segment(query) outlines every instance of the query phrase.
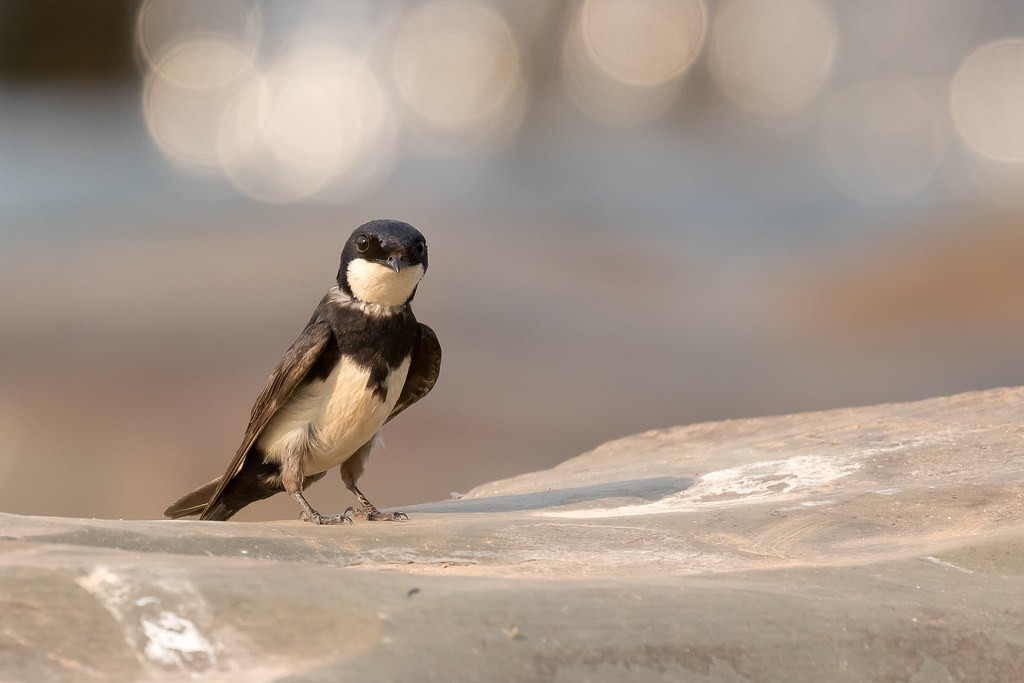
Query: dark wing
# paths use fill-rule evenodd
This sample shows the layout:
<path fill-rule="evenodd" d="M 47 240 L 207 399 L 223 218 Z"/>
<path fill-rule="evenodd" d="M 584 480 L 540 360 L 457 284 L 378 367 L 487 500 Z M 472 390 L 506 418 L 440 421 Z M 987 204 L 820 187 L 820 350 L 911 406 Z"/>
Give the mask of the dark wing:
<path fill-rule="evenodd" d="M 241 471 L 246 455 L 279 408 L 287 402 L 302 383 L 331 340 L 332 336 L 331 328 L 327 322 L 321 320 L 310 323 L 287 351 L 274 371 L 252 409 L 250 421 L 241 444 L 200 518 L 207 519 L 207 514 L 213 510 L 231 480 Z"/>
<path fill-rule="evenodd" d="M 393 419 L 404 410 L 428 394 L 435 384 L 439 374 L 442 354 L 439 342 L 434 332 L 429 326 L 419 323 L 420 338 L 419 343 L 414 349 L 408 374 L 400 396 L 387 421 Z"/>

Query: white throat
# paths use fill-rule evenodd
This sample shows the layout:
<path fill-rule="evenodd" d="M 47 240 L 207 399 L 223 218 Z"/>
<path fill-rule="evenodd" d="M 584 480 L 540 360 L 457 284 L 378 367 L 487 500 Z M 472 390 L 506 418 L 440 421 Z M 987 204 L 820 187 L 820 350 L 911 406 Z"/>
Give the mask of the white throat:
<path fill-rule="evenodd" d="M 420 264 L 405 267 L 398 274 L 390 267 L 363 259 L 355 258 L 348 264 L 346 273 L 349 289 L 358 301 L 386 306 L 399 306 L 407 302 L 424 273 L 424 268 Z"/>

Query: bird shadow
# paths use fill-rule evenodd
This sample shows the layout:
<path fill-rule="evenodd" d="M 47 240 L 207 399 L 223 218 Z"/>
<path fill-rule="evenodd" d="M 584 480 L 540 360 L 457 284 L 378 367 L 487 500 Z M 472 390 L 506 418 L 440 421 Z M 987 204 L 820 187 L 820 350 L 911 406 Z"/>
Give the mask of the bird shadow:
<path fill-rule="evenodd" d="M 508 512 L 558 507 L 606 499 L 612 499 L 655 501 L 687 489 L 694 484 L 694 480 L 687 477 L 663 477 L 627 480 L 584 486 L 553 489 L 535 492 L 479 498 L 459 499 L 406 507 L 410 511 L 429 513 L 463 513 Z"/>

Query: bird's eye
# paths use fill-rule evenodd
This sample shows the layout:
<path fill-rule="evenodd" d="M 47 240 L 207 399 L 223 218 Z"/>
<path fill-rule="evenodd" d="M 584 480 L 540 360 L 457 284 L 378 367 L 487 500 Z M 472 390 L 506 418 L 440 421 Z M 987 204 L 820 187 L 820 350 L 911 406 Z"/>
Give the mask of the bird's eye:
<path fill-rule="evenodd" d="M 357 238 L 355 243 L 356 247 L 359 252 L 365 252 L 369 248 L 370 242 L 369 237 L 365 234 L 360 234 Z"/>
<path fill-rule="evenodd" d="M 425 253 L 426 249 L 425 242 L 421 241 L 417 241 L 414 246 L 415 251 L 416 255 L 421 256 Z"/>

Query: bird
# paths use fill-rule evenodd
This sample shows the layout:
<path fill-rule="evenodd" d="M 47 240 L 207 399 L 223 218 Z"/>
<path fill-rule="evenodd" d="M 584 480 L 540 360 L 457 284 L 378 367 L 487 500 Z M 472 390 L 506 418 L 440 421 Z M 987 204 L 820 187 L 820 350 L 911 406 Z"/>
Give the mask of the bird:
<path fill-rule="evenodd" d="M 442 350 L 433 329 L 415 319 L 410 304 L 428 267 L 427 241 L 417 228 L 399 220 L 373 220 L 357 228 L 343 245 L 336 283 L 326 292 L 304 329 L 278 364 L 254 404 L 242 442 L 223 475 L 182 496 L 164 511 L 172 519 L 198 515 L 201 520 L 227 520 L 247 505 L 284 491 L 300 505 L 300 519 L 316 524 L 338 524 L 352 521 L 350 514 L 368 520 L 407 521 L 403 512 L 383 513 L 356 486 L 384 425 L 432 391 L 440 371 Z M 337 465 L 344 483 L 359 503 L 340 514 L 322 515 L 304 497 L 305 489 Z"/>

